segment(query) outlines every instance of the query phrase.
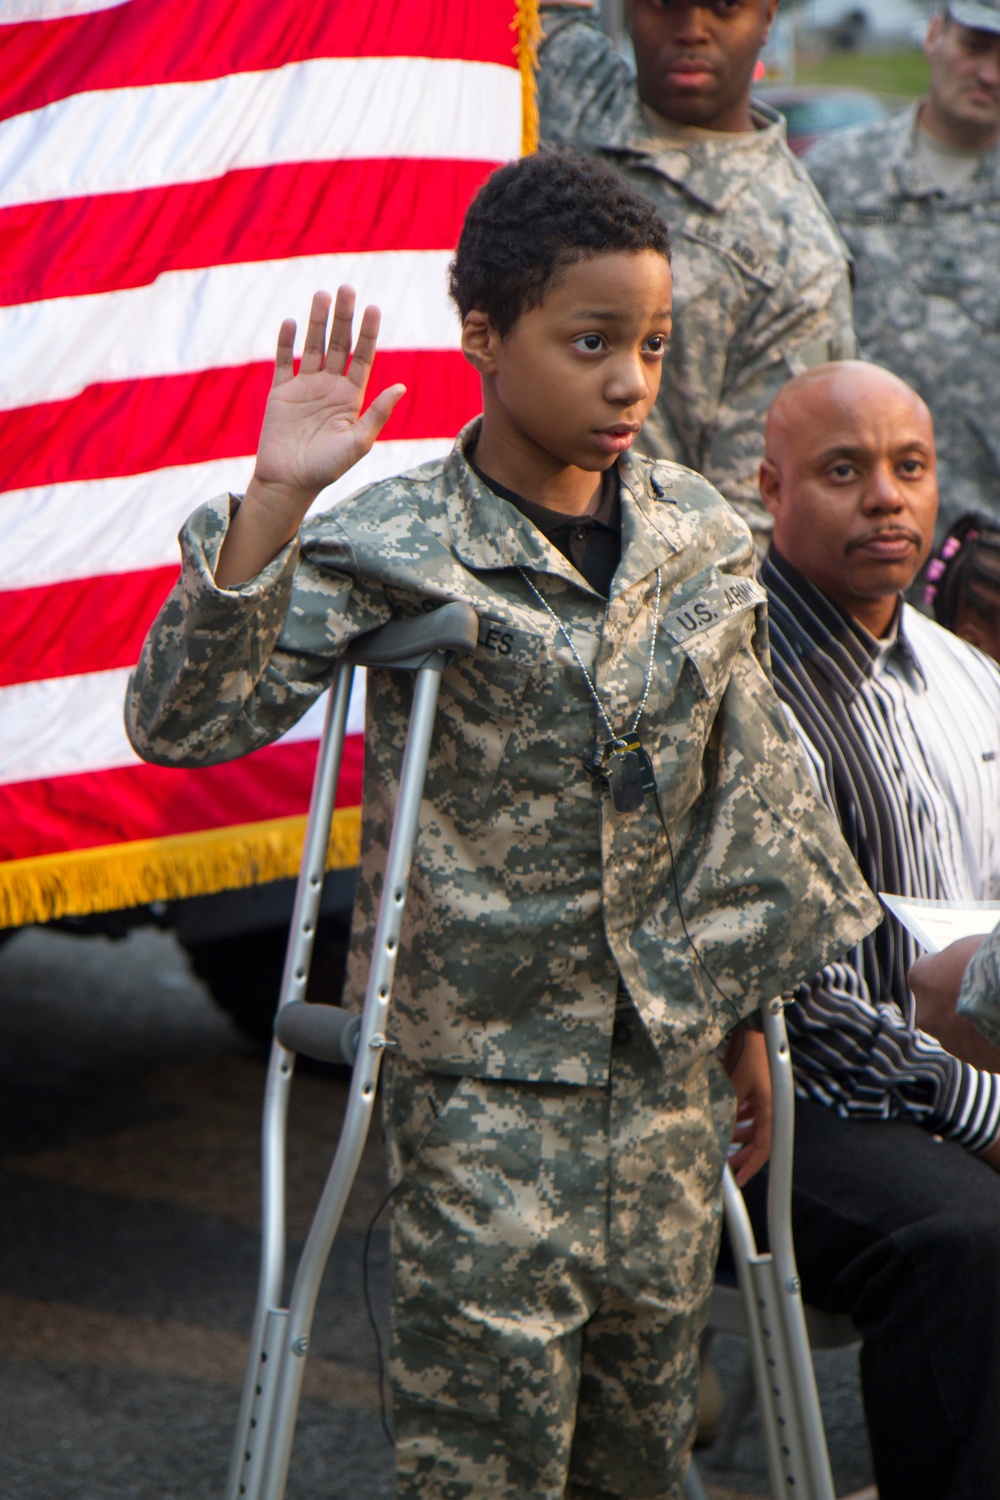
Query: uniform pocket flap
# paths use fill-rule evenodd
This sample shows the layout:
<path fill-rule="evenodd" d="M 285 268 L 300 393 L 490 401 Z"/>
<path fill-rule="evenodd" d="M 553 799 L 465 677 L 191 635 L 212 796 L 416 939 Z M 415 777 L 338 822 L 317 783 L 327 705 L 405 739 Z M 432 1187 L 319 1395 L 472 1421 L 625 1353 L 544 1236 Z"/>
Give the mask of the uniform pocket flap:
<path fill-rule="evenodd" d="M 765 591 L 756 580 L 742 576 L 717 573 L 701 579 L 699 588 L 690 592 L 683 601 L 672 601 L 664 613 L 662 627 L 692 661 L 708 697 L 713 697 L 728 679 L 734 657 L 752 627 L 754 610 L 766 601 Z"/>
<path fill-rule="evenodd" d="M 541 638 L 502 622 L 484 616 L 480 618 L 479 639 L 475 651 L 468 656 L 456 659 L 443 675 L 443 686 L 447 689 L 441 701 L 444 709 L 449 694 L 482 710 L 493 717 L 511 721 L 516 717 L 526 686 L 538 659 L 543 644 Z"/>

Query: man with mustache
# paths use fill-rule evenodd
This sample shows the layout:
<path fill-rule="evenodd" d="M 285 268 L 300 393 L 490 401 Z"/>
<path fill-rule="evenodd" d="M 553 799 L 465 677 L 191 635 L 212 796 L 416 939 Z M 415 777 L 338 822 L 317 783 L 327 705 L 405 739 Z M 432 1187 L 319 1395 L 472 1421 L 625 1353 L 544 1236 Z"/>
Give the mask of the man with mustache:
<path fill-rule="evenodd" d="M 675 269 L 674 324 L 658 401 L 643 431 L 643 451 L 682 463 L 707 476 L 751 525 L 760 552 L 766 549 L 771 520 L 760 504 L 756 481 L 767 409 L 785 380 L 818 363 L 854 355 L 855 344 L 845 248 L 806 171 L 788 150 L 782 117 L 750 97 L 755 67 L 779 0 L 626 0 L 636 64 L 635 73 L 598 27 L 593 0 L 543 0 L 539 87 L 542 138 L 549 143 L 571 143 L 610 160 L 652 198 L 671 228 Z"/>
<path fill-rule="evenodd" d="M 908 933 L 889 914 L 861 946 L 802 986 L 787 1014 L 797 1088 L 793 1228 L 805 1299 L 826 1309 L 850 1314 L 862 1334 L 861 1381 L 880 1500 L 969 1500 L 997 1493 L 1000 1457 L 1000 1074 L 961 1062 L 918 1027 L 906 973 L 917 954 Z M 768 591 L 775 684 L 801 739 L 821 790 L 872 890 L 925 898 L 994 899 L 1000 891 L 1000 672 L 995 663 L 903 602 L 902 596 L 929 553 L 937 508 L 933 427 L 925 402 L 895 376 L 871 363 L 845 362 L 811 370 L 786 385 L 769 413 L 760 483 L 763 501 L 774 518 L 773 544 L 760 576 Z M 763 1200 L 748 1191 L 758 1223 L 763 1217 Z"/>
<path fill-rule="evenodd" d="M 996 394 L 996 373 L 1000 363 L 1000 0 L 953 0 L 930 21 L 925 48 L 930 67 L 927 97 L 885 121 L 838 134 L 809 151 L 805 159 L 847 242 L 855 262 L 855 320 L 861 351 L 907 380 L 927 400 L 935 422 L 941 486 L 940 536 L 963 512 L 981 509 L 1000 516 L 1000 406 Z"/>

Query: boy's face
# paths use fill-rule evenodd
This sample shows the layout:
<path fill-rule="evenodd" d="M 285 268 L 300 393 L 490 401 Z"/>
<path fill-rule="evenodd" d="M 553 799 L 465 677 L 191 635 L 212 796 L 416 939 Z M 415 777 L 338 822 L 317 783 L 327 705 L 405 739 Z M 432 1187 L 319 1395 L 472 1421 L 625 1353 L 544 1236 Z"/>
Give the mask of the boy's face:
<path fill-rule="evenodd" d="M 662 255 L 652 250 L 637 252 L 601 252 L 567 266 L 539 305 L 526 310 L 503 338 L 487 321 L 479 326 L 480 347 L 473 353 L 467 342 L 482 314 L 470 313 L 463 331 L 464 348 L 484 378 L 484 413 L 492 434 L 517 451 L 542 479 L 559 469 L 574 467 L 594 473 L 608 468 L 632 445 L 657 396 L 671 321 L 672 282 L 669 264 Z"/>

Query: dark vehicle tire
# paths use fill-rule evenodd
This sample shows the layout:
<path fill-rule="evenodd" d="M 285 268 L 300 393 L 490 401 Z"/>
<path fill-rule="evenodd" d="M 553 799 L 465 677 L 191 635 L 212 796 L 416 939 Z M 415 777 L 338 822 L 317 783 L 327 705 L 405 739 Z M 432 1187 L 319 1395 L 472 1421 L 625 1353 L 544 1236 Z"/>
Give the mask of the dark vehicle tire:
<path fill-rule="evenodd" d="M 287 926 L 254 930 L 185 944 L 194 972 L 205 982 L 217 1004 L 230 1016 L 241 1032 L 263 1052 L 269 1049 L 288 936 Z M 348 925 L 342 918 L 330 917 L 319 920 L 306 999 L 335 1005 L 341 1000 L 349 934 Z"/>

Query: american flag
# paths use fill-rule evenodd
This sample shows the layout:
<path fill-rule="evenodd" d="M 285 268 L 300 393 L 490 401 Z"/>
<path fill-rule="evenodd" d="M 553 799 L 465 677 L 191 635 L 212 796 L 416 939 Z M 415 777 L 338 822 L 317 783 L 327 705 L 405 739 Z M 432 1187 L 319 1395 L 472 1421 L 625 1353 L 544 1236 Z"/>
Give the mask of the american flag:
<path fill-rule="evenodd" d="M 409 390 L 369 458 L 317 503 L 439 454 L 480 403 L 477 383 L 458 351 L 458 322 L 446 299 L 446 267 L 468 202 L 487 172 L 522 149 L 522 83 L 513 25 L 525 29 L 532 0 L 286 0 L 0 0 L 0 926 L 202 892 L 288 874 L 295 869 L 319 732 L 315 711 L 281 742 L 235 764 L 191 772 L 140 765 L 125 738 L 121 711 L 126 682 L 149 623 L 177 575 L 177 528 L 200 499 L 244 485 L 250 475 L 281 317 L 294 315 L 303 329 L 312 290 L 348 281 L 384 312 L 372 393 L 402 379 Z M 332 846 L 339 863 L 354 861 L 361 757 L 356 734 Z"/>

